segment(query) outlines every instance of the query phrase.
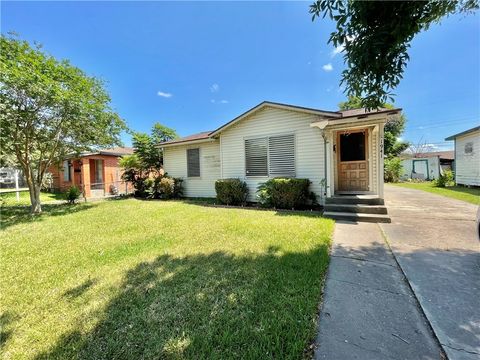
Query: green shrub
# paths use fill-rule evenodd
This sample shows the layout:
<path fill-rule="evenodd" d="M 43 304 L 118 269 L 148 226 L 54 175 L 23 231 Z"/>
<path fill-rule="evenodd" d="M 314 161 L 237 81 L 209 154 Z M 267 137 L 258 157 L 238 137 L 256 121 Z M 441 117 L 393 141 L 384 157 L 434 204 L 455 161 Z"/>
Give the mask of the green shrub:
<path fill-rule="evenodd" d="M 285 178 L 275 178 L 259 185 L 258 192 L 257 190 L 259 202 L 262 206 L 269 207 L 289 209 L 296 209 L 305 208 L 316 203 L 316 195 L 308 189 L 311 183 L 309 179 Z"/>
<path fill-rule="evenodd" d="M 245 205 L 248 194 L 247 184 L 239 179 L 222 179 L 215 182 L 215 188 L 218 201 L 223 204 L 230 205 Z"/>
<path fill-rule="evenodd" d="M 439 187 L 445 187 L 454 186 L 455 184 L 453 171 L 449 170 L 444 170 L 442 175 L 437 179 L 433 181 L 434 186 Z"/>
<path fill-rule="evenodd" d="M 74 204 L 76 201 L 80 196 L 82 194 L 80 189 L 79 188 L 75 186 L 71 186 L 66 190 L 64 194 L 65 200 L 70 204 Z"/>
<path fill-rule="evenodd" d="M 165 176 L 158 176 L 154 178 L 149 178 L 143 181 L 143 185 L 142 188 L 144 196 L 143 197 L 154 199 L 167 199 L 178 198 L 182 196 L 183 191 L 182 184 L 183 180 L 178 178 L 172 178 L 168 176 L 164 175 Z M 137 196 L 140 196 L 140 193 L 137 193 Z"/>
<path fill-rule="evenodd" d="M 384 164 L 384 178 L 385 182 L 394 182 L 394 183 L 399 181 L 402 172 L 402 168 L 401 159 L 397 157 L 393 157 L 385 159 Z"/>
<path fill-rule="evenodd" d="M 173 198 L 177 199 L 182 197 L 183 195 L 183 179 L 181 178 L 172 178 L 174 181 Z"/>

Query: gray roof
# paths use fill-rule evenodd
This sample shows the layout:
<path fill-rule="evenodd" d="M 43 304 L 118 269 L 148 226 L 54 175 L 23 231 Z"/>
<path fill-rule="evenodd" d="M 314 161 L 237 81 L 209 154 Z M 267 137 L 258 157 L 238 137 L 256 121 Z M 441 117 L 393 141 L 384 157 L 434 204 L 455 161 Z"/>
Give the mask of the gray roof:
<path fill-rule="evenodd" d="M 473 132 L 480 130 L 480 126 L 476 126 L 476 127 L 469 129 L 451 136 L 450 136 L 444 139 L 447 140 L 455 140 L 455 138 L 461 136 L 466 135 Z"/>
<path fill-rule="evenodd" d="M 195 141 L 204 140 L 215 137 L 216 134 L 251 113 L 259 109 L 269 105 L 273 107 L 282 107 L 294 110 L 312 113 L 324 116 L 332 120 L 355 117 L 366 117 L 370 115 L 381 113 L 395 113 L 401 111 L 401 108 L 391 109 L 380 108 L 379 110 L 368 111 L 364 108 L 339 111 L 329 111 L 292 105 L 268 101 L 264 101 L 238 116 L 234 119 L 226 123 L 215 130 L 203 132 L 172 140 L 158 144 L 159 146 L 177 144 Z"/>

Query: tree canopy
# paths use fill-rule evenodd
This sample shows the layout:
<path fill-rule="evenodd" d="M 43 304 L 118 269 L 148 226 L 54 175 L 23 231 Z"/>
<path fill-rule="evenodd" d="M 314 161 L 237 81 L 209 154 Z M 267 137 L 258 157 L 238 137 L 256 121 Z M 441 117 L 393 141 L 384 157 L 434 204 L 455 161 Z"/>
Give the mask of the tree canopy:
<path fill-rule="evenodd" d="M 30 193 L 32 212 L 36 213 L 41 212 L 41 207 L 39 194 L 42 181 L 49 166 L 62 160 L 69 155 L 102 147 L 121 145 L 120 134 L 126 127 L 125 123 L 111 107 L 110 98 L 101 80 L 87 75 L 80 69 L 72 65 L 66 60 L 58 60 L 43 51 L 39 45 L 32 46 L 27 42 L 14 37 L 2 35 L 0 41 L 2 51 L 0 55 L 0 126 L 2 130 L 0 135 L 2 156 L 14 155 L 26 178 Z"/>
<path fill-rule="evenodd" d="M 150 135 L 142 132 L 134 132 L 132 142 L 134 150 L 134 154 L 138 160 L 137 165 L 141 171 L 148 172 L 159 172 L 163 165 L 163 150 L 157 145 L 160 143 L 177 138 L 178 136 L 174 129 L 169 128 L 157 122 L 152 127 Z"/>
<path fill-rule="evenodd" d="M 403 113 L 393 117 L 386 123 L 384 131 L 384 152 L 387 157 L 398 156 L 402 152 L 408 148 L 409 144 L 408 142 L 400 141 L 399 138 L 405 129 L 406 119 L 405 115 Z M 362 107 L 362 99 L 354 96 L 349 96 L 346 101 L 339 103 L 339 110 L 348 110 Z M 391 103 L 381 103 L 380 108 L 392 109 L 396 107 Z"/>
<path fill-rule="evenodd" d="M 362 98 L 361 105 L 369 109 L 377 108 L 388 101 L 393 101 L 393 90 L 397 87 L 401 80 L 409 58 L 408 51 L 411 42 L 415 35 L 422 31 L 427 30 L 432 23 L 438 22 L 444 17 L 454 13 L 463 12 L 469 12 L 479 8 L 479 0 L 471 0 L 455 1 L 451 0 L 407 1 L 362 1 L 356 0 L 342 1 L 316 0 L 310 7 L 310 12 L 313 20 L 319 17 L 328 17 L 336 22 L 336 29 L 330 35 L 329 42 L 334 46 L 344 50 L 344 60 L 348 68 L 343 71 L 341 81 L 346 87 L 347 95 Z"/>

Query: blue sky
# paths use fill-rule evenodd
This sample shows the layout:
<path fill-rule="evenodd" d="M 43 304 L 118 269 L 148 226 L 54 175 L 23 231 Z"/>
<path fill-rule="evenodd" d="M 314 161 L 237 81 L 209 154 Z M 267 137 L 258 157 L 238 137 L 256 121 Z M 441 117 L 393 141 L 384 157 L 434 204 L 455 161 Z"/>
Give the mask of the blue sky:
<path fill-rule="evenodd" d="M 309 2 L 97 2 L 3 2 L 1 6 L 1 32 L 15 31 L 25 40 L 42 42 L 46 51 L 58 58 L 66 58 L 89 74 L 105 79 L 115 108 L 133 130 L 148 131 L 153 123 L 158 121 L 177 130 L 180 135 L 214 129 L 262 101 L 268 100 L 334 111 L 345 96 L 339 88 L 340 73 L 344 67 L 341 54 L 335 54 L 333 46 L 326 44 L 334 23 L 326 20 L 312 22 L 308 11 Z M 478 125 L 480 120 L 480 18 L 478 14 L 451 16 L 415 38 L 410 51 L 411 61 L 397 90 L 396 104 L 403 108 L 408 118 L 408 126 L 403 138 L 417 144 L 420 140 L 441 148 L 451 146 L 443 141 L 446 136 Z M 124 136 L 125 143 L 129 145 L 130 137 Z"/>

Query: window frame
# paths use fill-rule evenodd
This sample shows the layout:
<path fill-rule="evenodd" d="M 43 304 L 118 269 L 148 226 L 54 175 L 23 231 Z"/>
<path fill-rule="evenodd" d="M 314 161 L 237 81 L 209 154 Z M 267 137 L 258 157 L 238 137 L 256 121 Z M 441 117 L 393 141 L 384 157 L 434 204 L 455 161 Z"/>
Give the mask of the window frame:
<path fill-rule="evenodd" d="M 294 171 L 294 175 L 290 178 L 295 178 L 297 174 L 297 141 L 296 132 L 286 132 L 284 133 L 277 133 L 269 135 L 253 136 L 244 137 L 243 141 L 244 167 L 244 177 L 252 179 L 259 178 L 275 178 L 281 176 L 277 176 L 271 177 L 270 161 L 270 138 L 274 137 L 289 136 L 287 135 L 293 136 L 293 153 Z M 267 144 L 267 175 L 247 175 L 247 170 L 246 141 L 249 140 L 261 139 L 265 137 Z"/>
<path fill-rule="evenodd" d="M 201 178 L 202 172 L 201 167 L 201 147 L 193 147 L 191 148 L 187 148 L 186 151 L 186 162 L 187 178 L 192 179 L 197 179 Z M 194 176 L 190 176 L 189 171 L 189 158 L 188 154 L 190 150 L 198 150 L 198 175 Z"/>
<path fill-rule="evenodd" d="M 69 160 L 65 160 L 64 159 L 62 168 L 63 176 L 63 182 L 72 182 L 71 165 Z M 64 170 L 68 169 L 67 170 L 67 171 Z"/>

